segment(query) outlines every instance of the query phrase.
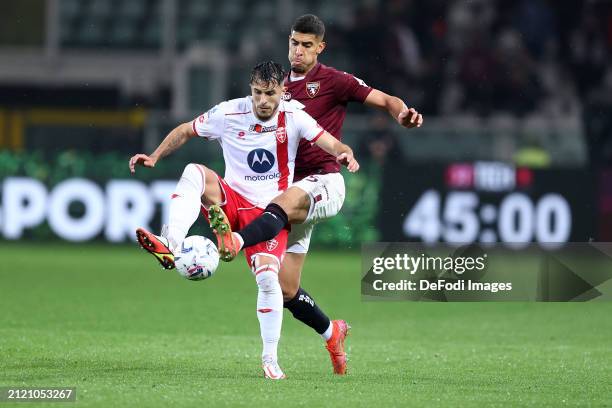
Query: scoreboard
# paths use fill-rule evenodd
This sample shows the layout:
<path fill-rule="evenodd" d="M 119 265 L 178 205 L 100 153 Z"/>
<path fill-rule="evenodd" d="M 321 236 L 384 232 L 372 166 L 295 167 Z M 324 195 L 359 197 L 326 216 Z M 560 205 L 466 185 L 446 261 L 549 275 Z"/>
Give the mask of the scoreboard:
<path fill-rule="evenodd" d="M 393 163 L 385 165 L 379 227 L 384 241 L 407 241 L 461 243 L 487 243 L 502 242 L 525 245 L 532 242 L 547 243 L 584 242 L 594 239 L 594 223 L 596 218 L 594 184 L 587 169 L 534 169 L 517 167 L 507 162 L 479 162 L 420 165 L 412 165 Z"/>

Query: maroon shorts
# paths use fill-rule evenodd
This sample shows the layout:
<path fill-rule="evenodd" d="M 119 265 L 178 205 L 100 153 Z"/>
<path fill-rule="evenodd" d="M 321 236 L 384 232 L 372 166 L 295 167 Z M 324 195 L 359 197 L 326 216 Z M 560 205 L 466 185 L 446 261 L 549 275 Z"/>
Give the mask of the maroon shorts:
<path fill-rule="evenodd" d="M 263 209 L 257 207 L 244 197 L 234 190 L 226 183 L 224 179 L 217 175 L 223 195 L 223 200 L 221 206 L 227 216 L 233 231 L 240 230 L 263 213 Z M 288 229 L 284 228 L 275 238 L 244 249 L 245 256 L 248 264 L 252 268 L 252 263 L 256 255 L 266 255 L 274 257 L 278 262 L 280 267 L 287 245 L 288 233 Z M 202 214 L 208 218 L 208 211 L 202 207 Z"/>

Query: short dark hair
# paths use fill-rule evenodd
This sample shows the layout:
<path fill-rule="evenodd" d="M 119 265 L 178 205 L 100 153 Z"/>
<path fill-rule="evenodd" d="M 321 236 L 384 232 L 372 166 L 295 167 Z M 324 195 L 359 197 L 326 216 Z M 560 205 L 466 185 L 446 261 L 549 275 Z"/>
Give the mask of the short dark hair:
<path fill-rule="evenodd" d="M 285 76 L 285 72 L 282 66 L 274 61 L 266 61 L 258 64 L 252 69 L 250 79 L 250 84 L 259 83 L 263 83 L 267 85 L 274 83 L 280 85 L 283 83 Z"/>
<path fill-rule="evenodd" d="M 317 37 L 322 39 L 325 34 L 325 26 L 323 22 L 320 18 L 315 15 L 311 14 L 306 14 L 297 18 L 294 23 L 291 29 L 293 33 L 293 31 L 302 33 L 307 34 L 313 34 Z"/>

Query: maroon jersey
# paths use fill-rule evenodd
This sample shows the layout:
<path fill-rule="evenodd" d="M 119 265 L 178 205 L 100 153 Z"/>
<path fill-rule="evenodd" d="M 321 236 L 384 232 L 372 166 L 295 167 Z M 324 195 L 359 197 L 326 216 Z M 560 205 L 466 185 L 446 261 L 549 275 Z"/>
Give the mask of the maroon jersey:
<path fill-rule="evenodd" d="M 342 127 L 346 114 L 347 102 L 352 101 L 363 103 L 372 89 L 361 80 L 352 75 L 318 63 L 302 80 L 286 80 L 287 90 L 286 99 L 294 99 L 305 105 L 305 111 L 309 114 L 328 132 L 340 141 L 342 136 Z M 333 156 L 325 152 L 317 146 L 310 143 L 305 140 L 301 140 L 299 145 L 295 162 L 295 171 L 294 182 L 312 174 L 324 174 L 340 171 L 340 166 Z"/>

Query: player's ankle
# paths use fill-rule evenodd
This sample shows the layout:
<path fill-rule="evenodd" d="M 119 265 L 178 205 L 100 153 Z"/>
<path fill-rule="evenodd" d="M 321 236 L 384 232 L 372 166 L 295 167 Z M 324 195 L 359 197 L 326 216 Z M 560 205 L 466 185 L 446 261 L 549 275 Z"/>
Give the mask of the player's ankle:
<path fill-rule="evenodd" d="M 329 326 L 326 330 L 326 331 L 321 334 L 321 335 L 325 341 L 329 341 L 332 338 L 333 334 L 334 325 L 333 325 L 332 321 L 330 321 Z"/>
<path fill-rule="evenodd" d="M 272 354 L 264 354 L 266 355 L 262 355 L 262 362 L 265 363 L 277 363 L 277 356 Z"/>

